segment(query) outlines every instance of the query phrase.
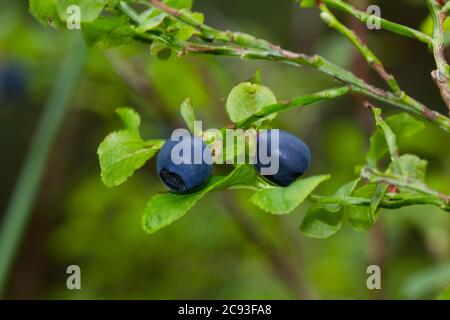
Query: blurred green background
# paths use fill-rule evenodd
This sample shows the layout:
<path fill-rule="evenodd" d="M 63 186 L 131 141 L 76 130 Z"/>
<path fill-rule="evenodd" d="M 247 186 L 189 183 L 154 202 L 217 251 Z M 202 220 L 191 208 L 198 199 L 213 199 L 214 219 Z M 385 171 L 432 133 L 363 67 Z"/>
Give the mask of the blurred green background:
<path fill-rule="evenodd" d="M 210 194 L 182 219 L 154 235 L 147 235 L 141 228 L 141 217 L 145 204 L 153 193 L 164 190 L 156 175 L 153 160 L 124 185 L 114 189 L 106 189 L 100 180 L 96 148 L 105 135 L 121 125 L 113 110 L 121 106 L 131 106 L 143 115 L 143 137 L 166 138 L 172 129 L 180 124 L 179 105 L 187 96 L 191 98 L 196 111 L 207 127 L 222 127 L 228 123 L 223 107 L 227 94 L 236 83 L 249 79 L 257 68 L 261 68 L 263 81 L 281 99 L 317 91 L 333 85 L 333 80 L 313 70 L 272 63 L 201 57 L 171 57 L 167 62 L 150 55 L 148 47 L 137 44 L 111 50 L 89 49 L 86 64 L 70 102 L 70 110 L 51 153 L 44 179 L 7 286 L 6 298 L 17 299 L 130 299 L 274 299 L 311 298 L 376 299 L 380 298 L 409 299 L 433 298 L 450 283 L 450 216 L 434 207 L 417 206 L 395 211 L 384 211 L 380 220 L 370 232 L 357 232 L 346 226 L 337 235 L 325 240 L 308 239 L 297 231 L 308 204 L 303 205 L 289 216 L 273 217 L 261 211 L 247 201 L 249 195 L 245 190 Z M 36 125 L 69 42 L 70 32 L 42 27 L 28 14 L 27 1 L 0 1 L 0 161 L 2 168 L 0 191 L 0 217 L 5 211 Z M 210 25 L 251 33 L 296 51 L 320 54 L 381 86 L 345 39 L 322 24 L 315 9 L 302 10 L 292 0 L 196 0 L 194 10 L 204 12 Z M 308 142 L 313 152 L 313 166 L 309 174 L 330 173 L 333 178 L 318 190 L 327 195 L 355 176 L 355 166 L 363 163 L 373 125 L 369 112 L 362 107 L 362 97 L 352 96 L 281 114 L 273 125 L 295 133 Z M 430 54 L 422 44 L 384 32 L 365 33 L 364 27 L 346 16 L 338 15 L 359 32 L 384 62 L 387 69 L 396 75 L 402 87 L 414 97 L 441 111 L 446 111 L 430 76 L 434 63 Z M 420 136 L 402 146 L 403 152 L 413 152 L 430 161 L 427 183 L 447 193 L 450 193 L 450 135 L 429 125 Z M 417 28 L 428 14 L 423 1 L 370 1 L 381 6 L 383 16 Z M 304 290 L 302 295 L 295 294 L 276 266 L 273 256 L 244 231 L 241 217 L 270 243 L 298 277 Z M 371 291 L 366 288 L 366 268 L 371 264 L 381 265 L 383 290 Z M 82 290 L 69 291 L 66 286 L 66 267 L 72 264 L 80 265 L 82 273 Z M 362 8 L 369 3 L 362 0 L 354 0 L 354 4 Z M 385 114 L 396 113 L 397 109 L 385 107 Z"/>

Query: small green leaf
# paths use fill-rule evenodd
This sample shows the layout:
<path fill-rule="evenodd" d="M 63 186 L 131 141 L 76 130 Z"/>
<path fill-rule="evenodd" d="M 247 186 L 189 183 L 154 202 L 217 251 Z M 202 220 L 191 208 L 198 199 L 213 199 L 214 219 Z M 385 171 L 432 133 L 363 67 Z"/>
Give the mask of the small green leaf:
<path fill-rule="evenodd" d="M 56 28 L 62 24 L 59 20 L 59 18 L 56 5 L 55 0 L 30 0 L 29 5 L 30 12 L 38 21 L 44 25 L 49 26 Z"/>
<path fill-rule="evenodd" d="M 396 137 L 396 140 L 398 144 L 410 138 L 425 128 L 425 125 L 420 121 L 414 118 L 406 113 L 402 113 L 389 117 L 385 119 L 386 124 L 391 128 Z M 371 145 L 366 157 L 369 165 L 375 167 L 377 161 L 388 152 L 388 148 L 384 134 L 382 130 L 377 129 L 370 139 Z"/>
<path fill-rule="evenodd" d="M 82 23 L 86 23 L 93 22 L 100 15 L 107 3 L 108 2 L 105 0 L 57 0 L 55 1 L 57 8 L 58 13 L 60 21 L 66 21 L 68 17 L 68 13 L 67 11 L 70 6 L 75 5 L 79 7 L 81 13 L 80 18 Z"/>
<path fill-rule="evenodd" d="M 151 54 L 157 56 L 159 59 L 164 60 L 168 60 L 170 57 L 172 53 L 172 49 L 164 43 L 160 41 L 154 40 L 150 46 L 150 50 Z"/>
<path fill-rule="evenodd" d="M 237 122 L 247 118 L 264 106 L 276 103 L 276 98 L 272 91 L 267 87 L 249 82 L 243 82 L 234 87 L 227 98 L 226 105 L 226 110 L 232 122 Z"/>
<path fill-rule="evenodd" d="M 210 189 L 205 188 L 195 193 L 190 194 L 180 195 L 169 193 L 163 193 L 154 195 L 147 204 L 142 220 L 143 229 L 148 233 L 153 233 L 169 225 L 183 216 L 194 206 L 196 202 L 202 198 Z"/>
<path fill-rule="evenodd" d="M 303 235 L 313 238 L 323 239 L 329 237 L 339 231 L 341 227 L 342 223 L 343 215 L 343 211 L 331 212 L 325 209 L 315 206 L 309 209 L 300 226 L 300 230 Z"/>
<path fill-rule="evenodd" d="M 135 34 L 135 30 L 129 23 L 126 17 L 121 16 L 119 17 L 99 17 L 94 22 L 81 25 L 82 27 L 83 35 L 87 44 L 90 46 L 97 46 L 101 48 L 109 48 L 121 46 L 132 41 Z"/>
<path fill-rule="evenodd" d="M 124 123 L 126 129 L 132 132 L 138 133 L 139 128 L 141 120 L 139 114 L 135 111 L 129 108 L 123 107 L 125 108 L 117 108 L 116 112 Z"/>
<path fill-rule="evenodd" d="M 271 187 L 259 190 L 253 194 L 253 195 L 250 199 L 255 205 L 268 212 L 275 214 L 284 214 L 289 213 L 302 203 L 319 184 L 330 178 L 330 175 L 320 175 L 297 180 L 287 187 Z"/>
<path fill-rule="evenodd" d="M 308 237 L 321 239 L 329 237 L 339 231 L 342 225 L 343 216 L 344 214 L 341 206 L 337 204 L 321 204 L 319 199 L 317 204 L 309 209 L 300 226 L 301 233 Z M 350 197 L 360 180 L 359 178 L 346 184 L 337 190 L 333 197 L 339 198 L 340 197 Z"/>
<path fill-rule="evenodd" d="M 247 187 L 251 183 L 248 179 L 251 174 L 255 176 L 254 170 L 250 172 L 250 166 L 246 165 L 237 166 L 228 176 L 216 176 L 211 179 L 207 186 L 197 192 L 190 194 L 180 195 L 169 193 L 164 193 L 153 196 L 147 204 L 142 220 L 143 229 L 149 233 L 153 233 L 177 220 L 183 216 L 205 195 L 209 192 L 215 189 Z"/>
<path fill-rule="evenodd" d="M 137 169 L 141 167 L 161 148 L 164 143 L 162 140 L 155 140 L 143 141 L 139 134 L 140 117 L 136 112 L 128 108 L 121 108 L 116 111 L 121 118 L 125 125 L 126 129 L 109 134 L 100 145 L 97 152 L 99 157 L 102 181 L 108 187 L 116 186 L 126 181 Z"/>
<path fill-rule="evenodd" d="M 372 223 L 376 220 L 376 214 L 378 210 L 380 204 L 386 193 L 388 189 L 388 185 L 383 183 L 379 183 L 381 184 L 378 184 L 372 197 L 372 199 L 369 208 L 369 216 Z"/>
<path fill-rule="evenodd" d="M 193 135 L 194 132 L 194 124 L 196 120 L 196 119 L 193 108 L 191 102 L 192 101 L 188 98 L 183 101 L 183 102 L 180 107 L 180 112 L 189 130 Z"/>
<path fill-rule="evenodd" d="M 418 156 L 410 154 L 405 154 L 400 157 L 400 165 L 402 169 L 402 174 L 407 177 L 415 180 L 424 181 L 425 179 L 427 166 L 428 162 L 425 160 L 419 158 Z"/>

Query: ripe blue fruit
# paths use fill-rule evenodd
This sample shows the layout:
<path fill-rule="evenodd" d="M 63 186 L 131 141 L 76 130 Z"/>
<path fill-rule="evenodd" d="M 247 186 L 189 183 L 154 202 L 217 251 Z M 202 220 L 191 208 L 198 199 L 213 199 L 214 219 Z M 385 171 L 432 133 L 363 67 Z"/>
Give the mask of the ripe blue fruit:
<path fill-rule="evenodd" d="M 13 62 L 8 62 L 0 66 L 0 102 L 4 102 L 8 104 L 16 105 L 24 102 L 25 98 L 27 94 L 27 84 L 26 71 L 23 65 Z"/>
<path fill-rule="evenodd" d="M 267 150 L 266 155 L 271 158 L 278 157 L 279 165 L 278 171 L 272 175 L 262 175 L 267 179 L 280 186 L 288 186 L 299 177 L 303 175 L 308 169 L 310 165 L 311 157 L 310 151 L 306 143 L 297 137 L 283 130 L 278 130 L 279 134 L 279 141 L 278 148 L 272 150 L 271 146 L 271 142 L 274 136 L 275 130 L 264 130 L 259 132 L 258 131 L 256 150 L 257 150 L 255 167 L 261 174 L 261 169 L 270 167 L 271 164 L 261 163 L 260 154 L 259 155 L 260 149 Z"/>
<path fill-rule="evenodd" d="M 167 140 L 159 152 L 157 158 L 157 172 L 162 182 L 171 192 L 178 193 L 190 193 L 199 190 L 206 182 L 211 175 L 212 169 L 212 165 L 211 154 L 207 145 L 200 138 L 189 135 L 183 135 L 179 141 Z M 196 151 L 201 153 L 201 158 L 194 155 Z M 177 156 L 182 157 L 182 162 L 177 162 Z"/>

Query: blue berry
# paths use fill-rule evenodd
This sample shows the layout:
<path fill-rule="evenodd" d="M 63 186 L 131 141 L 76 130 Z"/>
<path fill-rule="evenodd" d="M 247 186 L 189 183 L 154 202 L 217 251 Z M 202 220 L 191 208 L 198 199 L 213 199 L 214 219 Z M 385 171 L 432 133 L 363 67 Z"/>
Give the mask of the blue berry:
<path fill-rule="evenodd" d="M 264 162 L 262 163 L 259 153 L 261 148 L 268 151 L 266 153 L 269 158 L 278 157 L 279 161 L 279 169 L 275 174 L 269 175 L 263 175 L 265 178 L 274 183 L 281 186 L 288 186 L 307 171 L 310 165 L 311 157 L 310 151 L 306 143 L 297 137 L 283 130 L 278 130 L 279 134 L 279 145 L 275 150 L 271 150 L 271 143 L 275 130 L 264 130 L 259 132 L 257 137 L 256 160 L 255 167 L 261 174 L 261 169 L 270 167 L 270 163 L 268 164 Z M 266 148 L 263 147 L 265 144 Z"/>
<path fill-rule="evenodd" d="M 19 104 L 24 102 L 27 92 L 27 84 L 26 73 L 24 67 L 18 63 L 8 62 L 0 67 L 0 102 L 2 101 L 9 104 Z"/>
<path fill-rule="evenodd" d="M 212 167 L 211 154 L 208 147 L 200 138 L 189 135 L 181 136 L 180 141 L 167 140 L 159 152 L 157 158 L 157 172 L 162 182 L 171 192 L 178 193 L 188 193 L 195 192 L 203 187 L 211 175 Z M 201 151 L 201 158 L 194 159 L 194 151 Z M 180 164 L 175 158 L 178 154 L 183 158 Z M 183 150 L 190 150 L 190 154 L 184 154 Z M 200 160 L 199 163 L 194 163 L 194 160 Z M 177 147 L 173 154 L 171 152 Z M 205 159 L 202 155 L 206 154 Z"/>

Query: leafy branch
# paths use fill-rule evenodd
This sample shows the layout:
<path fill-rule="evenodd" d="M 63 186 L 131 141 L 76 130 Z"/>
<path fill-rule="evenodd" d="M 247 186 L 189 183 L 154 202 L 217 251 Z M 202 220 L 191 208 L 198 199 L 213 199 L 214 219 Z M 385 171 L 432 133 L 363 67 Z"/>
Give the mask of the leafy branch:
<path fill-rule="evenodd" d="M 222 31 L 207 25 L 194 17 L 191 11 L 184 9 L 179 10 L 168 6 L 159 0 L 151 0 L 153 5 L 178 21 L 194 28 L 200 37 L 211 42 L 218 42 L 222 45 L 214 45 L 185 41 L 179 41 L 164 34 L 155 34 L 150 30 L 150 39 L 140 39 L 144 41 L 160 41 L 181 55 L 188 54 L 200 54 L 237 57 L 244 59 L 266 60 L 282 62 L 299 66 L 309 66 L 331 76 L 340 81 L 354 87 L 354 91 L 404 109 L 418 116 L 433 122 L 446 131 L 450 133 L 450 118 L 431 110 L 405 93 L 400 91 L 393 77 L 385 73 L 381 63 L 376 59 L 372 65 L 388 82 L 394 90 L 390 92 L 370 85 L 350 72 L 317 55 L 311 56 L 301 53 L 297 53 L 284 49 L 265 40 L 257 38 L 251 35 L 239 32 Z M 360 47 L 367 57 L 373 57 L 367 47 L 361 45 Z M 127 9 L 130 19 L 132 14 Z"/>

